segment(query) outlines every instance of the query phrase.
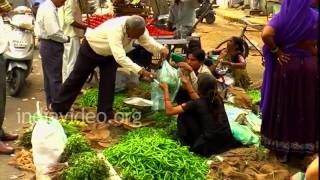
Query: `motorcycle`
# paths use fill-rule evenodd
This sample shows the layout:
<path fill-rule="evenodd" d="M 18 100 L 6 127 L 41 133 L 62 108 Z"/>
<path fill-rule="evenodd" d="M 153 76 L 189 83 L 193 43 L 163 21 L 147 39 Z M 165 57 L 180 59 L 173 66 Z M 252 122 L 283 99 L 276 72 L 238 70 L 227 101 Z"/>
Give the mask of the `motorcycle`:
<path fill-rule="evenodd" d="M 215 21 L 215 16 L 216 14 L 213 8 L 213 2 L 210 2 L 210 0 L 204 0 L 200 5 L 200 7 L 196 9 L 196 18 L 200 19 L 201 23 L 202 22 L 204 18 L 205 19 L 207 24 L 213 24 Z M 202 19 L 199 18 L 203 17 L 202 18 Z"/>
<path fill-rule="evenodd" d="M 34 18 L 32 14 L 32 10 L 30 8 L 23 6 L 19 6 L 13 10 L 12 16 L 10 18 L 9 16 L 5 18 L 4 22 L 6 26 L 7 35 L 7 39 L 8 45 L 2 57 L 6 60 L 7 72 L 7 88 L 9 95 L 14 97 L 18 96 L 21 92 L 25 84 L 25 80 L 31 72 L 33 59 L 34 48 L 35 42 L 33 30 Z"/>

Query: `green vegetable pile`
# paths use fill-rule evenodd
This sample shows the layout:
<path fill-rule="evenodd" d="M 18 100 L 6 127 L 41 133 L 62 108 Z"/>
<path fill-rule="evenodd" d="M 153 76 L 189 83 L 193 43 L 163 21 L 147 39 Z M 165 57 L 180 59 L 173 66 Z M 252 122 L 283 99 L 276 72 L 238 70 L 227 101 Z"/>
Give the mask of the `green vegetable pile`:
<path fill-rule="evenodd" d="M 148 180 L 157 179 L 190 179 L 194 180 L 199 179 L 206 179 L 208 171 L 208 166 L 205 159 L 195 155 L 189 151 L 187 147 L 182 146 L 173 140 L 169 139 L 169 135 L 163 130 L 151 128 L 144 128 L 131 132 L 118 144 L 103 151 L 103 153 L 110 163 L 117 167 L 123 169 L 121 174 L 124 179 Z"/>
<path fill-rule="evenodd" d="M 114 102 L 113 105 L 113 110 L 116 112 L 132 112 L 133 110 L 134 109 L 130 107 L 123 102 L 125 98 L 126 100 L 127 96 L 126 94 L 117 93 L 115 96 Z"/>
<path fill-rule="evenodd" d="M 65 170 L 63 175 L 65 180 L 80 180 L 84 179 L 97 180 L 106 180 L 109 176 L 109 168 L 106 164 L 104 160 L 98 158 L 96 153 L 94 152 L 83 152 L 81 153 L 72 155 L 68 163 L 69 165 L 67 169 Z"/>
<path fill-rule="evenodd" d="M 148 116 L 146 117 L 149 119 L 156 120 L 154 121 L 161 122 L 169 122 L 176 121 L 176 118 L 173 116 L 166 115 L 165 112 L 161 111 L 157 111 L 159 112 L 155 112 Z"/>
<path fill-rule="evenodd" d="M 94 151 L 89 145 L 89 144 L 85 138 L 80 134 L 75 134 L 73 135 L 72 135 L 68 138 L 64 151 L 61 156 L 61 162 L 65 162 L 69 160 L 69 159 L 72 155 L 84 152 L 94 152 Z"/>
<path fill-rule="evenodd" d="M 89 89 L 85 91 L 85 92 L 80 98 L 79 102 L 81 107 L 96 107 L 98 102 L 98 90 L 95 88 L 91 89 Z M 113 110 L 116 112 L 130 112 L 134 111 L 134 108 L 129 107 L 129 106 L 122 102 L 126 97 L 127 99 L 127 95 L 123 93 L 117 93 L 115 96 L 114 102 L 113 105 Z"/>
<path fill-rule="evenodd" d="M 23 133 L 23 134 L 19 139 L 17 143 L 18 145 L 23 147 L 27 149 L 31 149 L 32 147 L 31 139 L 32 137 L 32 130 L 28 131 L 27 131 Z"/>
<path fill-rule="evenodd" d="M 253 104 L 259 103 L 261 99 L 261 94 L 260 90 L 250 90 L 247 92 L 250 97 L 252 98 Z"/>
<path fill-rule="evenodd" d="M 98 102 L 98 89 L 94 88 L 90 89 L 87 89 L 84 94 L 80 97 L 79 103 L 81 107 L 96 107 Z"/>
<path fill-rule="evenodd" d="M 151 87 L 150 83 L 142 81 L 140 82 L 139 82 L 138 86 L 135 87 L 128 90 L 128 96 L 131 97 L 139 97 L 147 99 L 150 99 L 151 97 L 150 91 L 151 93 Z"/>

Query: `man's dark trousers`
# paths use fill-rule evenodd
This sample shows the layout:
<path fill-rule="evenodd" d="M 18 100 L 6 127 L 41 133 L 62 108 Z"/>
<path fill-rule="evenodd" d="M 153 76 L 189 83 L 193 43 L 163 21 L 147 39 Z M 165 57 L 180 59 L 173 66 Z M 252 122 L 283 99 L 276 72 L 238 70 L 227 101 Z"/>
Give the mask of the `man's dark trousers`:
<path fill-rule="evenodd" d="M 61 86 L 62 82 L 62 67 L 63 57 L 64 47 L 63 43 L 56 42 L 52 40 L 47 40 L 41 39 L 40 42 L 40 53 L 42 61 L 43 74 L 44 78 L 44 87 L 46 98 L 47 106 L 53 102 L 53 100 L 57 95 Z"/>

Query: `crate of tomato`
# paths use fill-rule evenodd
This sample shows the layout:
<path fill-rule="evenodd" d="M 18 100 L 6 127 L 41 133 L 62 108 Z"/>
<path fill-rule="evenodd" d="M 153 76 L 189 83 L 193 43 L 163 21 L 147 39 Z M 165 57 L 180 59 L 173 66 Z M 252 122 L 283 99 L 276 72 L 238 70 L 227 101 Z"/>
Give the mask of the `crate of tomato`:
<path fill-rule="evenodd" d="M 107 15 L 93 15 L 88 18 L 84 20 L 84 22 L 88 27 L 93 29 L 95 28 L 104 22 L 112 18 L 113 18 L 113 16 Z"/>
<path fill-rule="evenodd" d="M 160 29 L 155 26 L 151 24 L 149 24 L 146 26 L 149 32 L 150 36 L 156 36 L 154 37 L 164 36 L 168 36 L 170 37 L 174 35 L 174 32 L 164 30 Z"/>

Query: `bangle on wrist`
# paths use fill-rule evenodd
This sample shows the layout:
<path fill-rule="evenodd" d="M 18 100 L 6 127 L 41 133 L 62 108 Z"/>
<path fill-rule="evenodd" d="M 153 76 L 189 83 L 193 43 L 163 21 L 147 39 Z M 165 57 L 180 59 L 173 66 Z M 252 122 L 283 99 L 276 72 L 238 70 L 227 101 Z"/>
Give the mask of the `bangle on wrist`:
<path fill-rule="evenodd" d="M 277 53 L 279 49 L 280 48 L 276 47 L 272 49 L 269 51 L 272 53 Z"/>

